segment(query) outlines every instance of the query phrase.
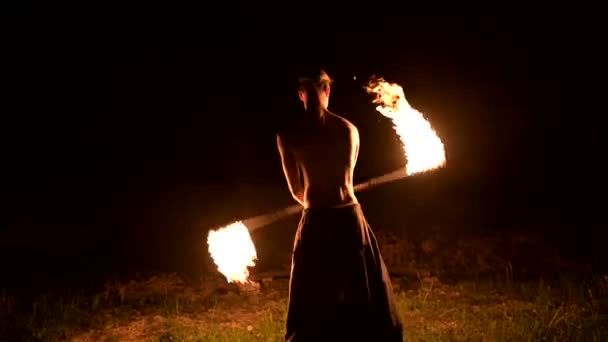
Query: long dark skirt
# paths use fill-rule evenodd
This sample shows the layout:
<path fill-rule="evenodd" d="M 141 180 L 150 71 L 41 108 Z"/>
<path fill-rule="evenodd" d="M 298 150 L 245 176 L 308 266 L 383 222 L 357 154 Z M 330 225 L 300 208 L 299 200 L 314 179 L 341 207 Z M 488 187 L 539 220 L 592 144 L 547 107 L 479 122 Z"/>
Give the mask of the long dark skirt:
<path fill-rule="evenodd" d="M 388 272 L 381 256 L 377 241 L 358 203 L 338 208 L 304 209 L 295 238 L 293 252 L 285 339 L 292 342 L 313 341 L 402 341 L 404 333 L 400 315 L 397 308 Z"/>

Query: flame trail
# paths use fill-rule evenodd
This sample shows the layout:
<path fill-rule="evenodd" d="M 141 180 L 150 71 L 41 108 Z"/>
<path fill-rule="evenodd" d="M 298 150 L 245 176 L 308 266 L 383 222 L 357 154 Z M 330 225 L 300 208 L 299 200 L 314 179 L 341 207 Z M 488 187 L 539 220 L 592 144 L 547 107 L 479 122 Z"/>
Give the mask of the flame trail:
<path fill-rule="evenodd" d="M 376 94 L 376 99 L 372 102 L 380 104 L 375 108 L 379 112 L 392 120 L 396 132 L 399 136 L 404 148 L 407 161 L 406 168 L 407 175 L 410 175 L 431 170 L 445 165 L 445 153 L 443 144 L 430 124 L 419 111 L 413 108 L 406 100 L 403 89 L 400 85 L 393 83 L 389 83 L 381 78 L 371 80 L 366 88 L 367 92 Z"/>

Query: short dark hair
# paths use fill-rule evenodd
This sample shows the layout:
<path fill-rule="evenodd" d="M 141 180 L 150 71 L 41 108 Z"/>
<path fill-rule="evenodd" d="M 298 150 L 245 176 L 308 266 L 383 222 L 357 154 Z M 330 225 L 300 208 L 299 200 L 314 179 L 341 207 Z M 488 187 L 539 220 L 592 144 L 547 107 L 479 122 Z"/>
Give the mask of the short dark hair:
<path fill-rule="evenodd" d="M 333 80 L 324 69 L 320 68 L 311 68 L 308 70 L 306 70 L 300 73 L 298 78 L 299 90 L 307 86 L 312 85 L 316 88 L 320 88 L 322 86 L 327 85 L 331 85 L 333 82 Z"/>

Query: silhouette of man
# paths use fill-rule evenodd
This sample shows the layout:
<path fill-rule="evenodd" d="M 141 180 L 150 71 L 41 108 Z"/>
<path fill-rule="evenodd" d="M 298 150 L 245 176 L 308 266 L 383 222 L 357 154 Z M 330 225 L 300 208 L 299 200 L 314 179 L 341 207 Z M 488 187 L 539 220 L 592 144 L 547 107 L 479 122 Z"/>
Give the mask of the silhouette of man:
<path fill-rule="evenodd" d="M 277 143 L 284 173 L 291 194 L 304 208 L 294 241 L 285 340 L 293 342 L 316 341 L 403 341 L 403 326 L 397 309 L 390 279 L 374 235 L 364 216 L 353 189 L 353 174 L 359 151 L 359 136 L 357 128 L 351 122 L 327 110 L 332 81 L 325 71 L 316 69 L 300 78 L 298 94 L 305 110 L 278 131 Z"/>

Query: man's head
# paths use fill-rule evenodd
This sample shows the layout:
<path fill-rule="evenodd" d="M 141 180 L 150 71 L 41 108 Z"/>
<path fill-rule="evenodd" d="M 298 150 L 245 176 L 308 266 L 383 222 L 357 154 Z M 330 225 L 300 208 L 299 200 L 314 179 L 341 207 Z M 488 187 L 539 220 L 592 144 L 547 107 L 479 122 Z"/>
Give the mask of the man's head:
<path fill-rule="evenodd" d="M 331 85 L 333 81 L 325 71 L 321 69 L 314 69 L 313 72 L 303 74 L 299 79 L 299 85 L 298 94 L 300 99 L 303 103 L 306 110 L 315 110 L 315 108 L 321 109 L 327 109 L 331 90 Z"/>

